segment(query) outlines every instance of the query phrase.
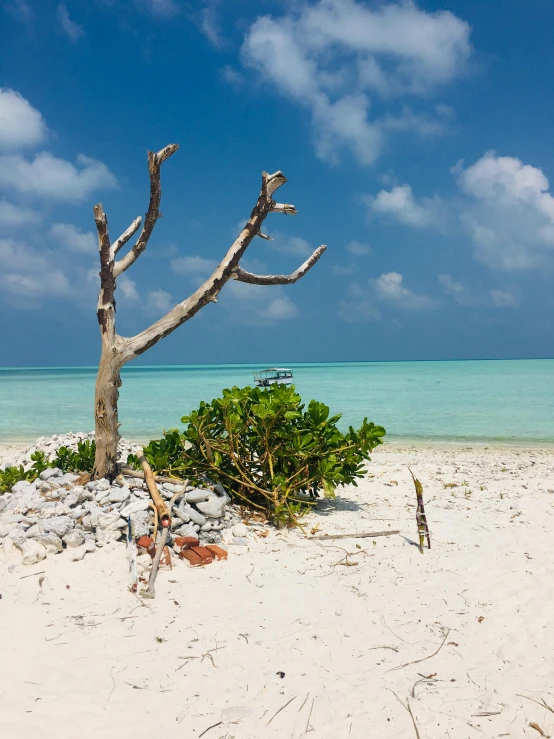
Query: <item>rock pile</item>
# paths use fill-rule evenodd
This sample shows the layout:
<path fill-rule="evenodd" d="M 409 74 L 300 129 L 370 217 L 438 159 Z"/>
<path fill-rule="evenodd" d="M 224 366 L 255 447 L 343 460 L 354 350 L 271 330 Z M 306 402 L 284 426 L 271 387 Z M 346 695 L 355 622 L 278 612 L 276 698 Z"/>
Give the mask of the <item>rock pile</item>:
<path fill-rule="evenodd" d="M 129 527 L 135 540 L 154 533 L 154 517 L 150 495 L 144 481 L 138 478 L 119 478 L 112 483 L 104 479 L 77 484 L 79 475 L 66 473 L 56 468 L 48 468 L 33 482 L 22 481 L 15 484 L 11 492 L 0 495 L 0 538 L 6 551 L 10 551 L 15 547 L 21 551 L 23 564 L 34 564 L 47 556 L 68 549 L 73 560 L 79 560 L 89 553 L 112 542 L 126 539 Z M 205 488 L 188 488 L 185 492 L 183 485 L 168 483 L 157 484 L 160 494 L 169 502 L 176 493 L 180 493 L 172 507 L 168 545 L 172 546 L 175 537 L 196 537 L 204 544 L 215 544 L 221 541 L 224 532 L 226 541 L 241 545 L 247 544 L 246 529 L 236 512 L 229 506 L 230 498 L 220 484 L 210 485 L 207 480 Z M 54 445 L 69 445 L 66 435 L 53 440 L 40 440 L 22 455 L 17 464 L 28 464 L 32 450 L 51 447 L 52 458 L 57 450 Z M 120 457 L 132 450 L 132 445 L 123 441 Z M 73 434 L 77 441 L 90 436 L 83 434 Z"/>
<path fill-rule="evenodd" d="M 11 466 L 18 466 L 23 465 L 26 470 L 30 468 L 33 463 L 31 457 L 32 454 L 38 451 L 44 453 L 49 462 L 52 462 L 60 448 L 65 447 L 77 453 L 79 442 L 88 441 L 93 442 L 95 437 L 93 432 L 71 432 L 69 433 L 38 438 L 35 443 L 22 453 L 13 456 L 0 461 L 0 469 L 3 470 Z M 136 453 L 139 447 L 123 438 L 121 438 L 118 447 L 118 462 L 125 463 L 130 453 Z"/>

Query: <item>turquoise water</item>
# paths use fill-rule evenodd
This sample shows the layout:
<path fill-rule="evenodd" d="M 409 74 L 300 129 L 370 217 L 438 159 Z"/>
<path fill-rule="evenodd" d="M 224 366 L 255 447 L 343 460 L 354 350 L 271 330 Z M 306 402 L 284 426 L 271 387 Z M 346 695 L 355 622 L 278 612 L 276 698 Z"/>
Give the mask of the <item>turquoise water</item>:
<path fill-rule="evenodd" d="M 343 424 L 357 424 L 365 417 L 386 427 L 389 437 L 396 440 L 497 442 L 512 443 L 554 443 L 554 360 L 522 360 L 488 361 L 477 360 L 449 362 L 368 362 L 360 363 L 292 364 L 296 387 L 305 400 L 315 398 L 328 404 L 333 413 L 343 413 Z M 92 430 L 95 368 L 52 368 L 48 369 L 0 369 L 0 441 L 33 440 L 38 436 L 75 430 Z M 254 370 L 263 367 L 246 365 L 129 367 L 123 369 L 120 402 L 121 433 L 131 439 L 145 440 L 159 436 L 162 429 L 180 425 L 180 418 L 202 400 L 216 397 L 224 387 L 249 385 Z"/>

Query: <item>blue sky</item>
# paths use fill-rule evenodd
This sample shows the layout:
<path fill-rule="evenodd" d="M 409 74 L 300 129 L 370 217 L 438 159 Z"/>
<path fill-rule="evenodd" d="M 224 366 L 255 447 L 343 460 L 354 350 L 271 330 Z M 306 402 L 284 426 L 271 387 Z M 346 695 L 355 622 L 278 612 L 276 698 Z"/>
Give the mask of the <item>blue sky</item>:
<path fill-rule="evenodd" d="M 292 272 L 316 246 L 326 242 L 328 250 L 306 278 L 291 287 L 226 286 L 219 300 L 138 360 L 142 363 L 264 362 L 553 356 L 554 198 L 548 182 L 554 180 L 554 152 L 551 141 L 554 64 L 551 46 L 554 11 L 551 0 L 452 0 L 448 2 L 364 2 L 360 0 L 191 2 L 178 0 L 5 0 L 1 7 L 0 154 L 0 366 L 94 365 L 100 352 L 96 315 L 98 259 L 91 205 L 102 200 L 114 239 L 146 208 L 148 193 L 146 151 L 177 142 L 181 149 L 163 166 L 162 218 L 144 254 L 117 284 L 118 330 L 133 335 L 189 295 L 224 255 L 257 199 L 261 171 L 282 169 L 288 179 L 278 197 L 297 206 L 297 217 L 270 215 L 266 229 L 275 241 L 254 240 L 243 265 L 254 272 Z"/>

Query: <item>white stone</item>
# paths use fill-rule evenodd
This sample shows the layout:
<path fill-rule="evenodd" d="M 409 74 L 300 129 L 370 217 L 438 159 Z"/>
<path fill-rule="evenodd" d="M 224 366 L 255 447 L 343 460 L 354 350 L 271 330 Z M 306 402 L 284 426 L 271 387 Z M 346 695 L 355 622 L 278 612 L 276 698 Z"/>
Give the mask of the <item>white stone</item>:
<path fill-rule="evenodd" d="M 185 494 L 185 500 L 189 503 L 196 503 L 207 500 L 214 495 L 213 494 L 212 491 L 203 489 L 193 489 Z"/>
<path fill-rule="evenodd" d="M 74 522 L 70 517 L 65 515 L 66 516 L 55 516 L 51 518 L 45 519 L 43 525 L 45 533 L 53 533 L 62 538 L 74 527 Z"/>
<path fill-rule="evenodd" d="M 60 469 L 56 468 L 48 468 L 39 474 L 40 479 L 44 481 L 48 481 L 51 477 L 61 476 L 62 473 Z"/>
<path fill-rule="evenodd" d="M 232 532 L 235 537 L 244 537 L 248 534 L 248 529 L 246 525 L 242 523 L 236 523 L 232 528 Z"/>
<path fill-rule="evenodd" d="M 72 548 L 79 547 L 84 541 L 84 532 L 78 529 L 75 529 L 63 537 L 64 542 L 68 548 Z"/>
<path fill-rule="evenodd" d="M 48 534 L 41 533 L 33 538 L 45 547 L 48 554 L 57 553 L 63 551 L 63 546 L 62 541 L 59 537 L 52 533 Z"/>
<path fill-rule="evenodd" d="M 140 500 L 134 499 L 126 505 L 120 509 L 120 516 L 127 517 L 133 513 L 140 511 L 146 511 L 149 507 L 149 502 L 146 500 Z"/>
<path fill-rule="evenodd" d="M 37 541 L 33 539 L 29 539 L 24 542 L 21 548 L 22 554 L 22 564 L 27 565 L 33 565 L 43 560 L 47 556 L 47 551 L 45 547 Z"/>
<path fill-rule="evenodd" d="M 112 488 L 109 494 L 109 501 L 113 503 L 121 503 L 127 501 L 130 496 L 130 492 L 129 488 L 124 487 L 122 488 Z"/>
<path fill-rule="evenodd" d="M 220 518 L 223 516 L 225 508 L 227 504 L 226 499 L 213 496 L 210 499 L 203 502 L 199 502 L 196 504 L 198 509 L 208 518 Z"/>
<path fill-rule="evenodd" d="M 190 506 L 191 505 L 186 504 L 179 509 L 188 516 L 192 522 L 201 526 L 206 523 L 206 517 Z"/>

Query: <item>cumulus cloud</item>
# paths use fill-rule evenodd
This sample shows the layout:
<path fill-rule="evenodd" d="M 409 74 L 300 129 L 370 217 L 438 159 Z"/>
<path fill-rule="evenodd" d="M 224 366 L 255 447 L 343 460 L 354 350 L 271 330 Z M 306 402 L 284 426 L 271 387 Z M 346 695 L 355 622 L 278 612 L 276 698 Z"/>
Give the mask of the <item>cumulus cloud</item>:
<path fill-rule="evenodd" d="M 117 187 L 117 180 L 103 162 L 78 154 L 76 164 L 58 158 L 47 152 L 40 152 L 31 161 L 19 154 L 7 154 L 0 156 L 0 186 L 11 188 L 21 193 L 64 202 L 80 202 L 87 199 L 97 188 L 112 189 Z"/>
<path fill-rule="evenodd" d="M 459 281 L 454 280 L 450 274 L 442 274 L 437 277 L 445 295 L 450 296 L 458 304 L 465 307 L 472 306 L 491 306 L 497 308 L 501 308 L 516 307 L 519 302 L 516 296 L 506 291 L 498 289 L 485 290 L 479 286 L 477 287 L 471 287 Z"/>
<path fill-rule="evenodd" d="M 291 255 L 306 258 L 312 254 L 313 249 L 309 242 L 302 238 L 297 236 L 292 236 L 278 232 L 270 232 L 274 241 L 267 242 L 271 249 L 284 255 Z"/>
<path fill-rule="evenodd" d="M 0 200 L 0 226 L 9 227 L 17 227 L 29 225 L 33 225 L 40 220 L 40 214 L 33 210 L 22 206 L 16 205 L 5 200 Z"/>
<path fill-rule="evenodd" d="M 220 49 L 224 44 L 220 23 L 216 8 L 212 2 L 201 9 L 198 14 L 199 20 L 199 26 L 202 33 L 215 48 Z"/>
<path fill-rule="evenodd" d="M 86 254 L 94 254 L 98 252 L 98 248 L 97 237 L 91 231 L 84 231 L 72 224 L 60 223 L 54 223 L 50 228 L 49 233 L 50 237 L 58 243 L 71 251 Z"/>
<path fill-rule="evenodd" d="M 173 259 L 170 263 L 170 268 L 175 274 L 187 277 L 206 279 L 217 267 L 219 263 L 215 260 L 206 258 L 199 256 L 186 256 Z"/>
<path fill-rule="evenodd" d="M 369 280 L 370 287 L 373 291 L 378 300 L 393 304 L 401 310 L 414 311 L 426 311 L 435 310 L 438 306 L 438 301 L 426 295 L 414 293 L 403 285 L 403 277 L 400 273 L 394 272 L 383 274 L 378 278 Z"/>
<path fill-rule="evenodd" d="M 31 308 L 36 306 L 41 298 L 67 297 L 72 293 L 70 283 L 63 271 L 56 265 L 50 253 L 41 253 L 22 242 L 11 239 L 0 239 L 0 294 L 6 302 L 21 308 Z"/>
<path fill-rule="evenodd" d="M 79 38 L 84 35 L 83 27 L 72 20 L 66 6 L 63 4 L 59 4 L 57 10 L 58 19 L 63 30 L 73 43 L 78 42 Z"/>
<path fill-rule="evenodd" d="M 346 321 L 374 321 L 381 319 L 381 311 L 378 306 L 387 306 L 408 312 L 426 312 L 436 310 L 440 304 L 438 300 L 424 294 L 415 293 L 404 285 L 402 274 L 395 272 L 381 274 L 378 278 L 369 279 L 366 286 L 361 286 L 355 282 L 348 287 L 348 299 L 340 303 L 339 314 Z"/>
<path fill-rule="evenodd" d="M 353 240 L 345 245 L 345 250 L 354 256 L 363 256 L 367 255 L 371 253 L 371 248 L 369 244 L 362 243 L 356 240 Z"/>
<path fill-rule="evenodd" d="M 172 308 L 174 304 L 170 293 L 161 289 L 150 291 L 147 294 L 146 309 L 150 312 L 158 314 L 164 314 Z"/>
<path fill-rule="evenodd" d="M 466 198 L 460 212 L 460 217 L 474 244 L 476 258 L 494 269 L 515 270 L 537 268 L 543 266 L 554 257 L 554 198 L 550 192 L 548 179 L 540 169 L 524 163 L 516 157 L 498 156 L 491 151 L 465 170 L 460 162 L 453 171 L 460 189 Z"/>
<path fill-rule="evenodd" d="M 439 87 L 448 83 L 462 73 L 471 52 L 468 24 L 448 11 L 426 12 L 410 0 L 373 7 L 355 0 L 320 0 L 314 3 L 299 3 L 281 17 L 261 16 L 250 28 L 243 42 L 242 55 L 244 65 L 255 69 L 280 92 L 310 110 L 316 151 L 320 159 L 335 162 L 343 148 L 349 149 L 362 164 L 370 164 L 379 156 L 386 130 L 411 130 L 426 135 L 437 132 L 445 124 L 445 109 L 422 114 L 406 108 L 395 109 L 394 98 L 402 95 L 427 96 Z M 372 95 L 388 104 L 389 112 L 380 119 L 372 113 Z"/>
<path fill-rule="evenodd" d="M 442 205 L 439 197 L 415 199 L 410 185 L 400 185 L 389 190 L 381 190 L 375 197 L 369 196 L 364 199 L 370 210 L 376 213 L 389 215 L 408 226 L 421 227 L 432 225 L 439 225 L 442 219 Z"/>
<path fill-rule="evenodd" d="M 0 88 L 0 150 L 7 151 L 37 145 L 45 138 L 47 131 L 45 123 L 40 112 L 35 108 L 19 93 L 10 89 Z"/>

